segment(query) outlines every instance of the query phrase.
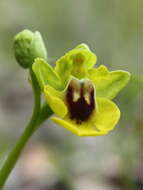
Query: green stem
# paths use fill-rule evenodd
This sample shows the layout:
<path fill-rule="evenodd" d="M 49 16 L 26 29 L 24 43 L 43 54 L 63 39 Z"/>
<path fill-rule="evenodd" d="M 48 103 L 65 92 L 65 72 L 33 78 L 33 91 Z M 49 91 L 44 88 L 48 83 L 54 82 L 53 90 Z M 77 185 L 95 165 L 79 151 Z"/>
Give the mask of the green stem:
<path fill-rule="evenodd" d="M 8 157 L 0 171 L 0 190 L 2 190 L 3 187 L 10 173 L 14 167 L 25 145 L 30 138 L 34 132 L 37 125 L 37 123 L 40 111 L 40 102 L 41 94 L 39 86 L 35 77 L 32 71 L 30 71 L 32 83 L 33 90 L 34 96 L 34 104 L 33 113 L 31 119 L 23 133 L 17 142 L 13 149 L 8 156 Z"/>
<path fill-rule="evenodd" d="M 37 127 L 38 127 L 48 118 L 53 114 L 53 112 L 50 107 L 49 107 L 47 103 L 43 104 L 43 105 L 39 114 L 39 118 L 37 123 Z"/>

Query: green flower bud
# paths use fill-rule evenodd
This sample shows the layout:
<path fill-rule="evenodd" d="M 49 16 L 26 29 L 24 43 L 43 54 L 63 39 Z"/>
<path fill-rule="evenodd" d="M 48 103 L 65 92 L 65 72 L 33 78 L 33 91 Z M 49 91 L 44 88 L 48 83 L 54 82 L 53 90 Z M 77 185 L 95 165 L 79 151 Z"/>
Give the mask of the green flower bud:
<path fill-rule="evenodd" d="M 34 32 L 32 32 L 29 30 L 23 30 L 23 31 L 17 34 L 14 39 L 14 46 L 15 56 L 18 63 L 24 68 L 30 68 L 33 63 L 35 58 L 38 58 L 36 57 L 47 59 L 47 52 L 41 35 L 38 31 Z"/>

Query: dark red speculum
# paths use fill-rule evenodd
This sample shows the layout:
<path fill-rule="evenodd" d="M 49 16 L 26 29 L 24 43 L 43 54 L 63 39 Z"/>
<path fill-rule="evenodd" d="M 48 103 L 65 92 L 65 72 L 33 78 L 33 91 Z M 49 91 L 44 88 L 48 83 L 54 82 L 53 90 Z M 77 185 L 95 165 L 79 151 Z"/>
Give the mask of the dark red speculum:
<path fill-rule="evenodd" d="M 80 124 L 81 123 L 84 121 L 87 121 L 90 117 L 95 109 L 95 90 L 93 84 L 88 80 L 82 80 L 72 79 L 69 84 L 66 93 L 66 99 L 69 110 L 70 116 L 70 118 L 76 120 L 76 122 Z"/>

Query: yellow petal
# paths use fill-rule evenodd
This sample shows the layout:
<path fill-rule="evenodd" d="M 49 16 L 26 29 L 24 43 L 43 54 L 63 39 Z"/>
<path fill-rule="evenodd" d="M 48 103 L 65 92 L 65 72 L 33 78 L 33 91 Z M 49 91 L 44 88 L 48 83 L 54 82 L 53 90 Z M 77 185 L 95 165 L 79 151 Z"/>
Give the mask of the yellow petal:
<path fill-rule="evenodd" d="M 93 113 L 93 114 L 88 121 L 85 121 L 80 124 L 77 124 L 73 119 L 72 121 L 68 115 L 63 119 L 61 119 L 57 117 L 52 117 L 51 119 L 56 123 L 70 131 L 75 134 L 79 136 L 95 136 L 106 135 L 109 131 L 113 129 L 117 123 L 120 117 L 120 112 L 117 106 L 111 101 L 107 99 L 103 98 L 97 98 L 97 109 L 95 113 Z"/>
<path fill-rule="evenodd" d="M 50 86 L 46 85 L 44 89 L 44 94 L 47 102 L 50 107 L 53 111 L 54 113 L 63 118 L 66 115 L 68 111 L 66 106 L 61 96 L 62 96 L 62 92 L 57 91 L 53 88 Z"/>
<path fill-rule="evenodd" d="M 94 123 L 92 126 L 91 122 L 85 122 L 82 124 L 77 124 L 73 121 L 67 118 L 63 119 L 61 119 L 57 117 L 52 117 L 51 119 L 56 123 L 61 126 L 65 128 L 70 131 L 76 135 L 81 136 L 98 136 L 107 134 L 107 132 L 105 131 L 101 131 L 97 130 L 95 126 L 94 127 Z"/>
<path fill-rule="evenodd" d="M 98 108 L 96 113 L 95 120 L 96 128 L 102 131 L 109 131 L 113 129 L 117 123 L 120 117 L 120 111 L 116 104 L 111 101 L 111 100 L 104 98 L 97 98 L 97 108 Z"/>

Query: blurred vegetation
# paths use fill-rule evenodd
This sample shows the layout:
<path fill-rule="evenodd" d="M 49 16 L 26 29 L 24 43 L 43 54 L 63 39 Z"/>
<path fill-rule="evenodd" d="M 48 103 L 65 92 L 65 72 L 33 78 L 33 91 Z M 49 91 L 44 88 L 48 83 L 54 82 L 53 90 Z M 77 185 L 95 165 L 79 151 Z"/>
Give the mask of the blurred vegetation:
<path fill-rule="evenodd" d="M 143 190 L 143 153 L 142 149 L 143 139 L 143 55 L 143 0 L 78 0 L 64 0 L 60 1 L 56 0 L 51 1 L 49 0 L 0 0 L 0 102 L 0 166 L 11 148 L 20 134 L 29 118 L 32 108 L 32 97 L 31 88 L 27 80 L 27 72 L 22 70 L 17 64 L 14 58 L 13 49 L 13 37 L 20 31 L 27 28 L 34 31 L 39 30 L 42 34 L 48 50 L 49 60 L 51 64 L 59 57 L 78 44 L 83 42 L 88 44 L 98 57 L 98 64 L 104 64 L 112 70 L 123 69 L 132 73 L 132 79 L 126 89 L 115 100 L 121 109 L 122 115 L 120 122 L 116 129 L 109 135 L 101 137 L 91 138 L 79 138 L 66 131 L 58 126 L 54 125 L 48 120 L 45 124 L 31 140 L 17 166 L 10 177 L 4 190 L 65 190 L 75 189 L 119 190 Z M 34 166 L 36 165 L 39 176 L 35 178 Z M 49 156 L 44 157 L 45 154 Z M 40 169 L 42 165 L 43 169 Z"/>

